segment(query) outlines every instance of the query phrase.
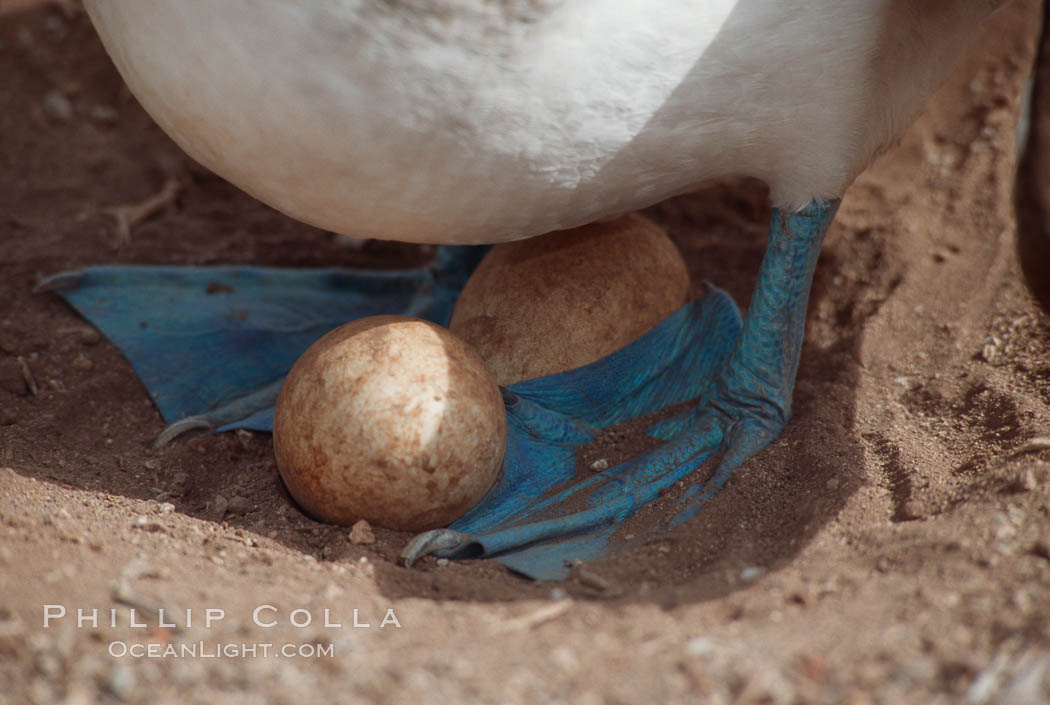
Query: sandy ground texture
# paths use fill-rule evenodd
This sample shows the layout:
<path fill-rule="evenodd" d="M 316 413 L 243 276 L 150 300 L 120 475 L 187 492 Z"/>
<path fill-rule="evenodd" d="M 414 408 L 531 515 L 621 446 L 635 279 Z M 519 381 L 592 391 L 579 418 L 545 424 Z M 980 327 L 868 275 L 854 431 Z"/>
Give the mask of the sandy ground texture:
<path fill-rule="evenodd" d="M 903 141 L 851 187 L 828 239 L 815 283 L 793 419 L 782 439 L 747 464 L 699 517 L 666 539 L 580 569 L 564 584 L 536 584 L 485 561 L 399 567 L 395 560 L 408 535 L 376 529 L 370 537 L 311 521 L 292 504 L 277 474 L 268 435 L 198 434 L 154 451 L 150 444 L 164 424 L 125 360 L 53 294 L 32 294 L 35 282 L 60 270 L 104 262 L 392 266 L 425 260 L 426 250 L 376 242 L 357 247 L 276 214 L 191 162 L 151 122 L 123 87 L 76 2 L 26 9 L 0 17 L 0 629 L 0 702 L 7 703 L 614 703 L 1026 704 L 1050 701 L 1050 322 L 1020 278 L 1012 191 L 1017 159 L 1015 132 L 1041 11 L 1032 1 L 1005 10 Z M 762 253 L 768 207 L 762 185 L 741 181 L 707 187 L 647 212 L 670 232 L 688 261 L 696 291 L 709 278 L 746 303 Z M 197 657 L 136 658 L 122 648 L 197 647 Z M 605 437 L 587 459 L 624 452 L 630 433 Z M 99 610 L 98 624 L 76 622 L 76 609 Z M 256 656 L 211 655 L 255 644 Z"/>

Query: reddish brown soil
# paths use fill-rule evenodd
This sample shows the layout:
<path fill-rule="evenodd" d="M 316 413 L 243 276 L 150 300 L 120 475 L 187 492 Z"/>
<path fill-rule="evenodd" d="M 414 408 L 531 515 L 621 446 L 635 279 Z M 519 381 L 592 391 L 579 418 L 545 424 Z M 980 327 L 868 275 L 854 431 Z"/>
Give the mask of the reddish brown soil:
<path fill-rule="evenodd" d="M 662 542 L 638 545 L 557 585 L 532 583 L 484 561 L 399 567 L 395 559 L 408 535 L 376 529 L 376 544 L 354 544 L 345 529 L 313 522 L 297 510 L 280 484 L 268 435 L 197 435 L 155 451 L 150 444 L 164 424 L 125 360 L 54 295 L 31 293 L 42 276 L 103 262 L 393 266 L 424 261 L 427 251 L 374 242 L 359 250 L 274 212 L 188 161 L 128 95 L 75 2 L 0 16 L 0 469 L 0 688 L 0 703 L 165 702 L 596 703 L 1030 703 L 1050 701 L 1050 321 L 1024 286 L 1015 252 L 1015 127 L 1034 50 L 1039 4 L 1025 1 L 1006 10 L 901 143 L 858 179 L 844 201 L 817 273 L 792 421 L 782 439 L 747 464 L 699 517 Z M 690 264 L 695 290 L 708 278 L 746 304 L 764 244 L 767 203 L 761 184 L 744 181 L 711 186 L 647 212 L 670 232 Z M 162 643 L 331 644 L 335 655 L 321 658 L 118 658 L 109 654 L 112 642 Z M 172 179 L 183 186 L 176 202 L 119 239 L 110 207 L 144 201 Z M 580 457 L 614 459 L 635 449 L 636 436 L 611 434 Z M 159 628 L 148 606 L 194 612 L 190 629 Z M 278 628 L 254 625 L 251 611 L 265 603 L 277 607 Z M 99 626 L 76 628 L 73 610 L 102 610 Z M 44 627 L 45 604 L 64 604 L 71 614 Z M 289 625 L 291 611 L 311 609 L 315 622 L 302 630 Z M 205 629 L 204 609 L 224 608 L 226 618 Z M 377 626 L 390 607 L 402 628 Z M 152 627 L 129 627 L 130 607 Z M 326 607 L 343 628 L 320 625 Z M 371 629 L 351 628 L 354 608 Z"/>

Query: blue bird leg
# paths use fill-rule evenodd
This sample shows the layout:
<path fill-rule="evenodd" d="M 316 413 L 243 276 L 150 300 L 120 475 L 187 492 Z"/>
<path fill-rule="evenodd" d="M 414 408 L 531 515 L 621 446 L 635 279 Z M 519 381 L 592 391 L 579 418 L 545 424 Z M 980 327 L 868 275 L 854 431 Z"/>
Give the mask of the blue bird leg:
<path fill-rule="evenodd" d="M 801 210 L 792 212 L 773 208 L 768 243 L 744 326 L 735 348 L 718 378 L 712 397 L 693 414 L 692 428 L 682 432 L 672 443 L 724 448 L 725 452 L 712 478 L 706 483 L 692 487 L 680 500 L 678 510 L 669 523 L 674 526 L 695 516 L 704 502 L 712 497 L 726 482 L 735 468 L 778 438 L 790 415 L 792 398 L 802 345 L 810 289 L 822 243 L 839 205 L 837 200 L 814 201 Z"/>
<path fill-rule="evenodd" d="M 504 522 L 498 521 L 494 503 L 479 505 L 479 511 L 494 521 L 458 521 L 452 528 L 428 532 L 413 540 L 402 556 L 407 564 L 431 552 L 451 557 L 491 556 L 520 572 L 545 580 L 565 577 L 554 558 L 580 554 L 590 556 L 604 554 L 608 530 L 722 453 L 711 479 L 688 489 L 671 510 L 667 527 L 673 527 L 692 517 L 725 484 L 734 469 L 778 438 L 788 419 L 803 337 L 810 289 L 821 246 L 839 202 L 815 202 L 796 212 L 773 209 L 767 247 L 748 314 L 741 328 L 735 308 L 722 292 L 709 292 L 699 310 L 721 311 L 724 315 L 704 317 L 712 325 L 687 328 L 695 335 L 688 348 L 713 364 L 667 367 L 670 381 L 704 391 L 696 408 L 652 427 L 649 432 L 667 442 L 586 481 L 541 497 L 527 491 L 529 511 Z M 588 368 L 523 384 L 548 384 L 565 391 L 575 388 L 564 374 L 585 374 L 590 397 L 604 380 L 629 380 L 635 368 L 648 369 L 651 357 L 632 358 L 626 348 L 601 363 L 610 365 L 604 373 Z M 553 467 L 532 461 L 551 457 L 547 451 L 530 456 L 525 477 L 530 482 L 550 476 Z M 540 423 L 530 438 L 559 445 Z M 580 510 L 566 515 L 555 510 L 573 495 Z M 559 397 L 539 394 L 550 403 Z M 538 419 L 546 418 L 537 406 Z"/>

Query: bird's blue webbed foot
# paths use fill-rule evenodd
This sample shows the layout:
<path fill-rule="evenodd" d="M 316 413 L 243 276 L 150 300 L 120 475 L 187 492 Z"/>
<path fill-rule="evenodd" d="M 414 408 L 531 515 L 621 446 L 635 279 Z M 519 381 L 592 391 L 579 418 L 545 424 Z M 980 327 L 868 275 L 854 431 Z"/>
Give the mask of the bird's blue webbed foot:
<path fill-rule="evenodd" d="M 660 337 L 675 329 L 671 319 L 632 346 L 597 364 L 568 373 L 586 380 L 582 385 L 591 401 L 603 389 L 613 396 L 636 375 L 643 398 L 667 387 L 700 399 L 696 406 L 647 430 L 665 443 L 582 482 L 573 482 L 573 452 L 557 463 L 551 450 L 560 446 L 547 432 L 535 431 L 522 435 L 537 438 L 540 451 L 526 456 L 521 463 L 509 447 L 503 483 L 481 505 L 451 527 L 454 531 L 430 532 L 410 544 L 404 556 L 407 564 L 430 552 L 451 557 L 490 556 L 527 575 L 549 580 L 566 576 L 561 563 L 566 556 L 588 559 L 607 554 L 609 536 L 625 519 L 722 452 L 712 477 L 686 491 L 668 516 L 667 529 L 692 517 L 726 482 L 735 468 L 778 438 L 788 419 L 804 330 L 810 288 L 821 245 L 839 203 L 815 202 L 798 211 L 773 210 L 767 247 L 748 314 L 741 327 L 739 315 L 726 293 L 714 290 L 690 306 L 697 322 L 678 329 L 691 332 L 659 373 L 642 380 L 675 345 Z M 535 395 L 544 405 L 535 409 L 540 419 L 552 416 L 540 429 L 561 418 L 551 402 L 574 385 L 565 373 L 511 388 L 524 395 L 534 391 L 530 385 L 545 384 L 561 392 Z M 549 479 L 542 492 L 530 491 L 527 506 L 504 510 L 520 493 L 513 490 L 515 483 L 535 483 L 540 479 Z M 621 416 L 579 415 L 578 410 L 566 416 L 590 420 L 599 429 L 617 421 Z M 621 399 L 613 407 L 659 408 L 653 404 L 625 404 Z M 572 504 L 583 509 L 567 514 L 558 511 L 558 507 Z M 515 428 L 516 409 L 508 408 L 509 428 Z M 686 362 L 685 350 L 704 364 Z"/>
<path fill-rule="evenodd" d="M 812 278 L 821 244 L 838 204 L 816 202 L 798 211 L 773 210 L 767 249 L 746 321 L 726 293 L 715 289 L 678 310 L 646 335 L 606 357 L 583 367 L 511 385 L 505 397 L 509 433 L 502 475 L 484 500 L 448 528 L 432 531 L 411 542 L 404 555 L 406 564 L 431 553 L 452 557 L 491 557 L 522 573 L 540 579 L 563 579 L 568 573 L 565 561 L 592 560 L 610 553 L 615 530 L 640 509 L 720 453 L 713 476 L 689 489 L 668 516 L 671 526 L 684 521 L 721 488 L 735 468 L 777 438 L 788 419 Z M 246 267 L 93 267 L 47 280 L 42 288 L 55 289 L 105 332 L 131 361 L 167 420 L 176 422 L 160 437 L 162 442 L 189 428 L 208 427 L 271 429 L 273 402 L 287 369 L 309 344 L 335 326 L 361 316 L 396 312 L 446 322 L 460 290 L 485 248 L 442 248 L 430 266 L 391 272 L 333 269 L 304 271 Z M 650 429 L 664 443 L 622 464 L 596 472 L 577 473 L 577 449 L 595 440 L 603 429 L 697 398 L 695 407 Z M 666 530 L 664 522 L 646 530 L 646 534 Z"/>
<path fill-rule="evenodd" d="M 56 291 L 111 339 L 131 362 L 170 426 L 156 439 L 159 446 L 191 428 L 209 428 L 271 430 L 274 404 L 284 377 L 300 354 L 325 333 L 348 321 L 372 315 L 393 314 L 417 316 L 446 326 L 460 292 L 489 246 L 448 246 L 439 248 L 431 264 L 397 271 L 340 268 L 290 269 L 235 265 L 195 267 L 104 265 L 54 275 L 39 284 L 36 291 Z"/>
<path fill-rule="evenodd" d="M 719 451 L 725 452 L 708 482 L 692 486 L 683 496 L 669 523 L 673 526 L 691 518 L 725 483 L 734 469 L 778 438 L 788 420 L 803 338 L 810 289 L 821 245 L 839 204 L 837 200 L 829 202 L 813 202 L 799 211 L 773 210 L 767 247 L 744 326 L 735 348 L 718 374 L 709 397 L 701 401 L 696 409 L 654 426 L 649 433 L 668 440 L 661 462 L 672 463 L 685 456 L 696 466 Z"/>

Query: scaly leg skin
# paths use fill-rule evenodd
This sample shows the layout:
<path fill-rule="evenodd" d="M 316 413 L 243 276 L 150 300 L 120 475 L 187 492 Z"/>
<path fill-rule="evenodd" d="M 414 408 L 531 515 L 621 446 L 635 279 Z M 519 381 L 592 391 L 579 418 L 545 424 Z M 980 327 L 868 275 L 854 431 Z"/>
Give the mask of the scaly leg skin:
<path fill-rule="evenodd" d="M 726 482 L 735 468 L 778 438 L 790 415 L 791 403 L 803 339 L 810 288 L 822 244 L 839 204 L 837 200 L 826 202 L 813 202 L 795 213 L 773 208 L 767 247 L 744 326 L 736 347 L 721 374 L 713 394 L 685 419 L 660 427 L 660 436 L 681 429 L 668 446 L 689 448 L 700 454 L 711 454 L 720 450 L 726 451 L 708 483 L 691 487 L 681 499 L 670 524 L 675 526 L 695 516 L 704 502 L 712 497 Z"/>

